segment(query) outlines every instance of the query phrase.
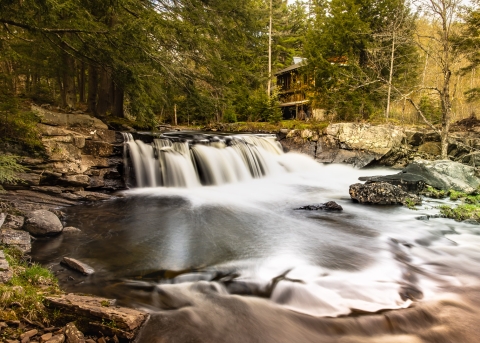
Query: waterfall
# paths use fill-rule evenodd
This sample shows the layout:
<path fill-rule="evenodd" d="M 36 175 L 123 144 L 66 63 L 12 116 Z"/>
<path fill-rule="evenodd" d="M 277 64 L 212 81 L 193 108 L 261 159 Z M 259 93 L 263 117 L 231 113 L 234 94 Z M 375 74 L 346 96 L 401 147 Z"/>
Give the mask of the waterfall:
<path fill-rule="evenodd" d="M 124 155 L 125 175 L 127 184 L 134 184 L 138 187 L 188 187 L 215 185 L 240 182 L 276 174 L 286 170 L 278 161 L 278 157 L 283 154 L 282 148 L 274 135 L 246 135 L 216 136 L 204 134 L 192 133 L 163 134 L 148 144 L 140 140 L 134 140 L 131 133 L 123 133 L 124 141 Z M 134 182 L 130 182 L 134 177 Z"/>

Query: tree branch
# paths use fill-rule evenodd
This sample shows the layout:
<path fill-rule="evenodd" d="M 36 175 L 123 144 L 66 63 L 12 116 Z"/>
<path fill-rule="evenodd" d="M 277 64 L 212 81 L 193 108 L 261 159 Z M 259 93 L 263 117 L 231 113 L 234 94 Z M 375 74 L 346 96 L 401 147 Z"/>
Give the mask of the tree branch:
<path fill-rule="evenodd" d="M 22 28 L 31 31 L 47 33 L 57 33 L 55 34 L 64 33 L 105 33 L 108 31 L 93 31 L 77 29 L 62 29 L 42 28 L 38 27 L 18 22 L 2 18 L 0 18 L 0 23 L 2 23 Z"/>
<path fill-rule="evenodd" d="M 428 121 L 424 115 L 421 110 L 417 105 L 411 98 L 407 98 L 408 101 L 410 102 L 417 112 L 422 118 L 425 123 L 433 129 L 436 133 L 440 134 L 440 132 L 433 124 Z"/>

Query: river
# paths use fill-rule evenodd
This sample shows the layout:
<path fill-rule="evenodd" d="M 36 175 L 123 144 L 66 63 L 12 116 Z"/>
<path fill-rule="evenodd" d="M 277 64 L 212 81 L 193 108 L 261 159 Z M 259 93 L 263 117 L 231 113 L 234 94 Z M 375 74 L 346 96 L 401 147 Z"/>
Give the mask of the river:
<path fill-rule="evenodd" d="M 66 208 L 67 225 L 79 228 L 81 232 L 65 233 L 55 238 L 38 240 L 33 244 L 32 259 L 52 268 L 66 291 L 89 293 L 116 298 L 119 304 L 141 308 L 151 313 L 151 318 L 141 331 L 137 342 L 455 342 L 477 342 L 480 333 L 477 324 L 480 296 L 480 227 L 441 218 L 426 220 L 424 216 L 439 213 L 435 206 L 443 201 L 426 202 L 415 211 L 401 206 L 371 206 L 352 203 L 347 188 L 362 176 L 396 173 L 386 169 L 355 169 L 346 165 L 320 165 L 305 155 L 276 153 L 259 147 L 271 167 L 269 172 L 256 178 L 245 177 L 237 170 L 213 177 L 207 186 L 208 178 L 198 178 L 197 182 L 167 187 L 140 187 L 119 193 L 109 201 Z M 76 258 L 92 266 L 96 272 L 89 276 L 82 276 L 59 265 L 63 255 Z M 334 200 L 344 208 L 341 212 L 294 210 L 304 205 L 319 204 Z M 213 149 L 226 148 L 203 146 L 198 150 Z M 224 154 L 219 163 L 232 159 Z"/>

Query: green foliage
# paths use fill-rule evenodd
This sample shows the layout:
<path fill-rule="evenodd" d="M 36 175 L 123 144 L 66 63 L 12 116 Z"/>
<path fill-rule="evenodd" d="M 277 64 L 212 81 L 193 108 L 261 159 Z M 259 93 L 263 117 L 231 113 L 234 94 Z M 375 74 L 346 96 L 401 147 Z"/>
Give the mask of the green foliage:
<path fill-rule="evenodd" d="M 419 107 L 422 112 L 425 116 L 431 123 L 436 124 L 440 123 L 442 118 L 442 114 L 441 105 L 439 99 L 435 98 L 432 98 L 428 96 L 423 96 L 420 100 Z"/>
<path fill-rule="evenodd" d="M 385 109 L 390 68 L 391 49 L 393 37 L 396 37 L 392 84 L 397 91 L 393 93 L 393 101 L 399 92 L 408 88 L 416 81 L 418 60 L 413 40 L 414 16 L 410 13 L 409 4 L 401 0 L 383 0 L 379 1 L 369 0 L 333 0 L 329 1 L 317 0 L 315 4 L 315 18 L 306 38 L 305 48 L 309 71 L 315 77 L 315 83 L 313 99 L 317 106 L 325 109 L 334 114 L 341 120 L 358 120 L 369 119 L 384 113 Z"/>
<path fill-rule="evenodd" d="M 405 203 L 404 203 L 409 209 L 416 210 L 416 207 L 415 206 L 417 205 L 416 201 L 413 201 L 415 200 L 409 198 L 405 198 Z"/>
<path fill-rule="evenodd" d="M 19 156 L 9 155 L 0 155 L 0 184 L 15 184 L 22 181 L 17 175 L 17 173 L 24 172 L 26 169 L 21 165 L 17 163 Z"/>
<path fill-rule="evenodd" d="M 428 196 L 426 197 L 436 198 L 438 199 L 447 197 L 447 192 L 446 192 L 443 190 L 439 190 L 431 186 L 427 186 L 423 191 L 423 195 Z"/>
<path fill-rule="evenodd" d="M 450 199 L 455 201 L 462 198 L 466 198 L 468 196 L 465 193 L 453 190 L 451 190 L 448 192 Z"/>
<path fill-rule="evenodd" d="M 460 221 L 471 219 L 475 220 L 480 221 L 480 206 L 477 204 L 462 204 L 455 207 L 447 206 L 449 205 L 444 205 L 440 206 L 440 213 L 446 217 Z"/>
<path fill-rule="evenodd" d="M 4 87 L 0 84 L 0 144 L 12 143 L 19 144 L 25 149 L 31 152 L 42 150 L 42 145 L 36 125 L 39 121 L 35 114 L 30 111 L 24 109 L 18 98 L 13 95 Z"/>
<path fill-rule="evenodd" d="M 7 247 L 1 247 L 13 272 L 13 276 L 11 280 L 4 284 L 0 284 L 0 317 L 4 320 L 17 320 L 22 318 L 26 318 L 31 321 L 38 321 L 42 323 L 49 324 L 51 318 L 43 303 L 44 296 L 60 293 L 56 279 L 50 271 L 36 264 L 29 263 L 18 249 Z"/>

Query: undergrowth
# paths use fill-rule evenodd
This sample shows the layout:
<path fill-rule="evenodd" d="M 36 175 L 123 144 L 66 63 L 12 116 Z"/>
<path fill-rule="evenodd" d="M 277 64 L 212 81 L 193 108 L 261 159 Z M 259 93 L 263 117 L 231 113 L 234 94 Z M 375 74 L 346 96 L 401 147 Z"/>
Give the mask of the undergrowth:
<path fill-rule="evenodd" d="M 0 318 L 5 321 L 12 320 L 25 320 L 29 322 L 39 322 L 48 325 L 52 319 L 52 315 L 43 304 L 44 297 L 60 293 L 57 280 L 51 272 L 37 264 L 29 262 L 18 249 L 10 247 L 0 246 L 3 251 L 13 273 L 11 280 L 4 284 L 0 284 Z"/>
<path fill-rule="evenodd" d="M 15 184 L 22 181 L 22 179 L 18 177 L 18 173 L 25 172 L 26 168 L 21 165 L 17 162 L 19 157 L 14 155 L 0 155 L 0 190 L 3 190 L 2 185 L 5 184 Z"/>

